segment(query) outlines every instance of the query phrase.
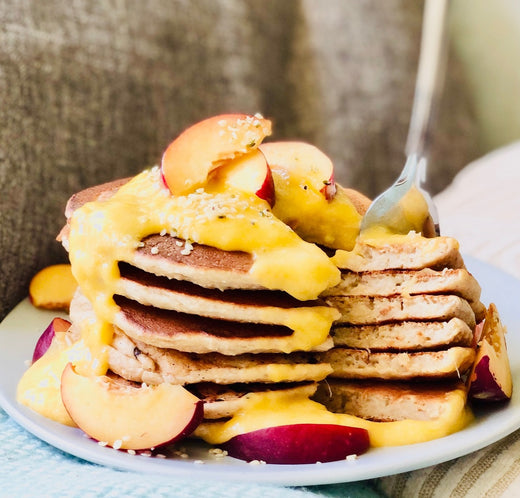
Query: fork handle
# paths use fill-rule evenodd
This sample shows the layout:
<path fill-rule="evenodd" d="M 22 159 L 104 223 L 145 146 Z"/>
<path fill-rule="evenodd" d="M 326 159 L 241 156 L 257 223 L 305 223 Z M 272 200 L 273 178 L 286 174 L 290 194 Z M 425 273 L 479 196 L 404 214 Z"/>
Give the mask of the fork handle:
<path fill-rule="evenodd" d="M 447 37 L 446 20 L 449 0 L 425 0 L 419 60 L 412 111 L 405 151 L 407 156 L 415 153 L 419 157 L 425 157 L 429 140 L 429 133 L 444 81 L 447 52 Z"/>

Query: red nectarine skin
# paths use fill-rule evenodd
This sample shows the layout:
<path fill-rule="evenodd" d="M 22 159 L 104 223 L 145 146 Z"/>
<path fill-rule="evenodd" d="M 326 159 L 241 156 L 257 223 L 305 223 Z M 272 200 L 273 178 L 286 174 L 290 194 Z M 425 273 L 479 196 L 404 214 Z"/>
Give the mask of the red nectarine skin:
<path fill-rule="evenodd" d="M 268 202 L 271 207 L 273 207 L 275 203 L 275 192 L 274 181 L 272 173 L 270 168 L 268 166 L 267 171 L 267 175 L 261 187 L 255 193 L 259 198 L 263 199 Z"/>
<path fill-rule="evenodd" d="M 239 435 L 234 437 L 222 446 L 230 456 L 247 461 L 259 460 L 272 464 L 309 464 L 319 462 L 328 462 L 342 460 L 350 455 L 363 453 L 369 448 L 369 438 L 368 431 L 364 429 L 328 424 L 295 424 L 262 429 Z"/>
<path fill-rule="evenodd" d="M 191 420 L 187 426 L 177 436 L 172 439 L 161 444 L 156 445 L 155 448 L 159 448 L 167 445 L 175 443 L 191 435 L 201 422 L 204 417 L 204 405 L 203 401 L 199 401 L 199 402 L 195 404 L 195 408 Z"/>

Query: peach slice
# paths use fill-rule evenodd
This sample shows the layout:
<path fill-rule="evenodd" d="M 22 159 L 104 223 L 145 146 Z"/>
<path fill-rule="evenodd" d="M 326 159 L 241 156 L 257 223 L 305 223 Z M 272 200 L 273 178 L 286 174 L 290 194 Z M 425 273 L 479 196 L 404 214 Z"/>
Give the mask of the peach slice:
<path fill-rule="evenodd" d="M 77 283 L 73 276 L 70 264 L 59 264 L 49 266 L 39 271 L 32 279 L 29 286 L 29 297 L 31 302 L 35 307 L 54 310 L 68 311 L 71 300 L 77 287 Z"/>
<path fill-rule="evenodd" d="M 174 442 L 190 434 L 203 419 L 203 402 L 181 386 L 165 383 L 154 386 L 144 386 L 136 387 L 123 380 L 117 380 L 106 376 L 88 377 L 78 375 L 70 362 L 64 369 L 61 380 L 61 396 L 65 407 L 71 418 L 87 435 L 116 449 L 147 449 Z"/>
<path fill-rule="evenodd" d="M 32 362 L 33 363 L 43 356 L 48 350 L 56 336 L 65 334 L 69 329 L 71 325 L 69 321 L 59 317 L 55 317 L 51 322 L 39 338 L 37 342 L 33 353 Z"/>
<path fill-rule="evenodd" d="M 209 174 L 212 170 L 231 160 L 256 149 L 265 137 L 271 134 L 271 122 L 263 117 L 243 114 L 225 114 L 212 117 L 195 124 L 184 131 L 170 144 L 163 155 L 161 167 L 164 180 L 171 192 L 175 195 L 183 195 L 205 185 Z"/>
<path fill-rule="evenodd" d="M 369 435 L 366 429 L 329 424 L 294 424 L 261 429 L 239 435 L 234 437 L 222 445 L 229 455 L 236 458 L 248 461 L 258 460 L 273 464 L 307 464 L 319 462 L 330 462 L 344 459 L 350 455 L 358 455 L 363 453 L 369 448 Z"/>
<path fill-rule="evenodd" d="M 302 142 L 272 142 L 260 145 L 260 149 L 265 156 L 268 164 L 272 170 L 285 170 L 290 175 L 294 175 L 300 177 L 303 183 L 317 191 L 322 193 L 327 200 L 331 200 L 335 196 L 336 190 L 336 186 L 334 178 L 333 164 L 329 157 L 316 147 L 312 145 Z"/>
<path fill-rule="evenodd" d="M 317 148 L 304 142 L 272 142 L 259 145 L 264 154 L 273 174 L 276 197 L 276 202 L 272 210 L 273 214 L 289 226 L 304 240 L 333 249 L 351 250 L 359 233 L 359 227 L 362 216 L 359 212 L 367 202 L 361 194 L 355 195 L 335 183 L 332 162 L 326 155 Z"/>
<path fill-rule="evenodd" d="M 491 304 L 488 308 L 478 346 L 477 354 L 469 380 L 469 394 L 473 399 L 485 401 L 503 401 L 509 399 L 512 394 L 512 378 L 505 337 L 505 328 L 501 322 L 495 305 Z"/>
<path fill-rule="evenodd" d="M 249 193 L 253 193 L 273 206 L 275 201 L 275 192 L 273 176 L 264 156 L 258 149 L 247 154 L 243 155 L 216 169 L 210 174 L 209 185 L 224 189 L 233 188 Z"/>

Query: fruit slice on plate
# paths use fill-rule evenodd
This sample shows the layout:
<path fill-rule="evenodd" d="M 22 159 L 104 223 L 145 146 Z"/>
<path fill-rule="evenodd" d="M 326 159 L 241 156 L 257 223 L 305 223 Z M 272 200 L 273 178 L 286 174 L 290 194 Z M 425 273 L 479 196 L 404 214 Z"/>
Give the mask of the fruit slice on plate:
<path fill-rule="evenodd" d="M 256 149 L 265 137 L 271 134 L 271 122 L 261 117 L 243 114 L 226 114 L 212 117 L 195 124 L 184 131 L 170 144 L 163 155 L 161 167 L 163 177 L 167 186 L 174 195 L 182 195 L 187 194 L 205 185 L 209 174 L 212 170 L 231 160 Z"/>
<path fill-rule="evenodd" d="M 70 362 L 63 372 L 61 380 L 61 394 L 64 406 L 72 419 L 87 435 L 116 449 L 147 449 L 174 442 L 190 434 L 203 419 L 203 402 L 181 386 L 164 383 L 156 386 L 142 386 L 136 387 L 123 380 L 118 380 L 105 376 L 89 377 L 78 375 Z"/>
<path fill-rule="evenodd" d="M 63 337 L 65 333 L 69 330 L 71 324 L 69 321 L 59 317 L 55 317 L 51 322 L 39 338 L 37 342 L 33 353 L 32 362 L 33 363 L 43 356 L 47 352 L 53 340 L 57 335 Z"/>
<path fill-rule="evenodd" d="M 478 346 L 477 354 L 469 380 L 470 384 L 469 395 L 474 399 L 485 401 L 503 401 L 509 399 L 512 394 L 512 378 L 505 337 L 505 328 L 501 322 L 495 305 L 491 304 L 488 308 Z"/>
<path fill-rule="evenodd" d="M 302 181 L 302 187 L 310 187 L 319 192 L 328 200 L 332 199 L 336 192 L 336 186 L 334 178 L 333 164 L 329 157 L 316 147 L 304 142 L 272 142 L 260 145 L 260 149 L 266 157 L 267 162 L 273 171 L 281 171 L 281 176 L 287 175 L 296 177 Z"/>
<path fill-rule="evenodd" d="M 273 178 L 271 171 L 264 156 L 259 150 L 256 150 L 231 161 L 225 165 L 216 169 L 210 174 L 209 187 L 213 187 L 218 190 L 237 189 L 244 192 L 256 194 L 260 198 L 266 200 L 273 207 L 275 200 L 275 192 Z"/>
<path fill-rule="evenodd" d="M 273 464 L 306 464 L 342 460 L 351 455 L 358 455 L 363 453 L 369 448 L 369 438 L 368 431 L 364 429 L 330 424 L 294 424 L 261 429 L 235 436 L 222 446 L 230 456 L 247 461 L 257 460 Z"/>
<path fill-rule="evenodd" d="M 41 270 L 32 278 L 29 288 L 29 297 L 31 302 L 35 307 L 56 310 L 68 311 L 72 297 L 77 287 L 77 284 L 72 274 L 70 264 L 58 264 L 49 266 Z"/>

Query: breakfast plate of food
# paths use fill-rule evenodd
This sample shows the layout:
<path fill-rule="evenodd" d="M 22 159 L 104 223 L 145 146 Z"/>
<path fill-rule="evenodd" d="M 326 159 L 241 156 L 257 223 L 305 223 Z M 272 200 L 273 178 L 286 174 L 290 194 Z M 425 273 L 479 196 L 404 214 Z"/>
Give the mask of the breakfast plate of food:
<path fill-rule="evenodd" d="M 263 142 L 271 133 L 271 122 L 259 115 L 228 114 L 209 118 L 186 129 L 165 149 L 161 164 L 137 175 L 83 190 L 69 199 L 59 240 L 68 252 L 70 264 L 46 268 L 32 280 L 29 295 L 0 325 L 2 366 L 11 374 L 0 379 L 0 403 L 7 413 L 35 436 L 82 459 L 122 469 L 230 480 L 242 480 L 297 485 L 353 481 L 411 470 L 452 459 L 491 444 L 520 427 L 520 403 L 514 391 L 520 366 L 507 353 L 520 347 L 513 332 L 519 325 L 514 302 L 520 293 L 520 283 L 500 270 L 461 254 L 456 238 L 421 234 L 429 213 L 417 195 L 405 211 L 411 211 L 417 229 L 398 234 L 381 227 L 360 233 L 361 221 L 370 201 L 360 193 L 335 183 L 332 161 L 318 148 L 302 142 Z"/>

